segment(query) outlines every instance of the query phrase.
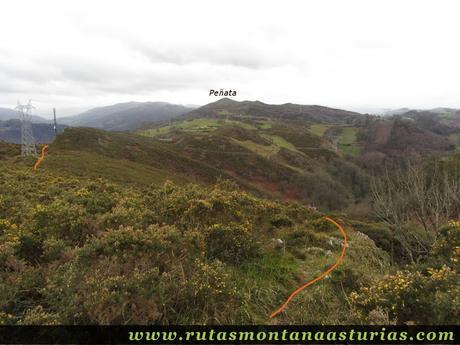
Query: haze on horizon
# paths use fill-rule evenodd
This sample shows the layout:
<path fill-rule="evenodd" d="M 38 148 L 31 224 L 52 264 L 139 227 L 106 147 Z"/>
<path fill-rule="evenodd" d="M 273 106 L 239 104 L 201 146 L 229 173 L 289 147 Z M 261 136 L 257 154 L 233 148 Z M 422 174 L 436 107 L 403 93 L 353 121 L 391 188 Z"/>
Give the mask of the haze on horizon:
<path fill-rule="evenodd" d="M 239 91 L 236 100 L 258 100 L 268 103 L 287 103 L 316 104 L 354 110 L 407 107 L 416 108 L 452 107 L 460 108 L 458 85 L 460 78 L 457 16 L 460 11 L 460 2 L 453 0 L 438 1 L 432 0 L 385 0 L 249 1 L 235 0 L 227 3 L 211 1 L 73 1 L 43 0 L 39 1 L 7 0 L 2 2 L 2 15 L 0 19 L 0 106 L 12 108 L 19 99 L 24 102 L 31 99 L 38 108 L 37 114 L 49 116 L 54 105 L 61 111 L 61 115 L 68 115 L 90 107 L 130 101 L 163 101 L 182 104 L 205 104 L 219 99 L 208 95 L 210 89 L 233 89 Z"/>

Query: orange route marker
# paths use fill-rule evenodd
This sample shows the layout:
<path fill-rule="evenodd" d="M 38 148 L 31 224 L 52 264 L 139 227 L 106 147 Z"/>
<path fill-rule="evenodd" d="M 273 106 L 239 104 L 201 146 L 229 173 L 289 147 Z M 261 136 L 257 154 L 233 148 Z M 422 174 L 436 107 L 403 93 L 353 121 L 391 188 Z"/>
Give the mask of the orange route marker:
<path fill-rule="evenodd" d="M 273 318 L 284 310 L 292 299 L 301 291 L 307 287 L 324 278 L 339 266 L 343 261 L 347 245 L 348 238 L 346 233 L 342 226 L 332 219 L 326 216 L 325 219 L 333 224 L 338 228 L 342 235 L 344 240 L 342 247 L 341 253 L 337 260 L 332 266 L 315 278 L 309 281 L 303 285 L 299 287 L 290 295 L 282 306 L 270 315 L 270 318 Z"/>
<path fill-rule="evenodd" d="M 36 162 L 33 169 L 36 170 L 43 160 L 45 156 L 45 154 L 49 146 L 49 145 L 46 144 L 42 149 L 41 154 L 41 155 Z"/>

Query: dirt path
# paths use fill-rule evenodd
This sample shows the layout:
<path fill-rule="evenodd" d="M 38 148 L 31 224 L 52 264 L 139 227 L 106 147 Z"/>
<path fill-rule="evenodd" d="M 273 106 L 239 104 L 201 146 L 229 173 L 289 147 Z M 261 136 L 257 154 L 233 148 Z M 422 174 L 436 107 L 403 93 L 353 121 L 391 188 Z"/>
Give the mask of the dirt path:
<path fill-rule="evenodd" d="M 282 306 L 270 315 L 270 318 L 273 318 L 284 310 L 292 299 L 301 291 L 307 287 L 324 278 L 339 266 L 343 261 L 347 245 L 348 238 L 346 233 L 342 226 L 332 219 L 326 216 L 325 219 L 335 225 L 341 233 L 343 237 L 344 241 L 342 247 L 340 255 L 335 263 L 329 268 L 318 276 L 299 287 L 290 295 Z"/>

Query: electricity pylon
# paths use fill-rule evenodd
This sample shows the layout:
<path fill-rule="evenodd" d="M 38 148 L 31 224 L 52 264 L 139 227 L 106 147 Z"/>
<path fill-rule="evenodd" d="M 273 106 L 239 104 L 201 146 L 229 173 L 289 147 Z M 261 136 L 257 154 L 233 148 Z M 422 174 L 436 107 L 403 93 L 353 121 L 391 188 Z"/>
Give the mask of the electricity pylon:
<path fill-rule="evenodd" d="M 30 100 L 27 105 L 22 105 L 18 100 L 18 104 L 15 109 L 17 112 L 21 120 L 21 156 L 37 156 L 36 146 L 35 145 L 35 141 L 32 130 L 32 124 L 31 120 L 33 107 Z"/>

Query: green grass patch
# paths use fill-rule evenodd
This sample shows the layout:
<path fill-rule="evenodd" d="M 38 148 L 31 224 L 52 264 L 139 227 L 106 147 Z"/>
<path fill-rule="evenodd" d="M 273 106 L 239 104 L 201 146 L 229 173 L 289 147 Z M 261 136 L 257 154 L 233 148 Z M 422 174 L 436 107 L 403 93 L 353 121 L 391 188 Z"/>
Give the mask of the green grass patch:
<path fill-rule="evenodd" d="M 310 132 L 318 136 L 322 137 L 326 131 L 327 129 L 331 127 L 330 125 L 322 124 L 314 124 L 310 126 Z"/>
<path fill-rule="evenodd" d="M 249 140 L 241 141 L 233 138 L 233 141 L 251 151 L 266 158 L 271 156 L 274 155 L 279 152 L 279 147 L 275 145 L 264 145 L 258 144 Z"/>
<path fill-rule="evenodd" d="M 286 167 L 294 171 L 295 171 L 300 174 L 304 174 L 305 172 L 300 168 L 294 166 L 287 163 L 280 162 L 279 164 L 281 164 L 281 165 Z"/>
<path fill-rule="evenodd" d="M 453 144 L 457 145 L 460 145 L 460 133 L 452 133 L 449 135 L 449 139 Z"/>
<path fill-rule="evenodd" d="M 198 118 L 200 119 L 187 120 L 160 127 L 149 129 L 145 129 L 137 131 L 137 134 L 150 137 L 154 137 L 159 135 L 166 134 L 175 128 L 190 132 L 207 132 L 214 131 L 221 127 L 225 126 L 232 125 L 238 126 L 247 129 L 257 129 L 256 127 L 247 123 L 243 122 L 223 119 L 203 118 Z"/>
<path fill-rule="evenodd" d="M 262 136 L 268 139 L 275 145 L 281 148 L 284 148 L 293 151 L 297 151 L 294 145 L 282 137 L 277 135 L 273 135 L 263 134 Z"/>
<path fill-rule="evenodd" d="M 339 142 L 339 144 L 347 145 L 355 143 L 357 138 L 357 133 L 358 129 L 355 127 L 345 127 L 342 129 L 341 136 Z"/>
<path fill-rule="evenodd" d="M 339 144 L 338 147 L 341 152 L 346 155 L 355 156 L 359 155 L 360 154 L 362 149 L 360 146 L 356 145 L 343 145 Z"/>
<path fill-rule="evenodd" d="M 450 119 L 454 119 L 457 115 L 456 116 L 456 112 L 445 112 L 447 113 L 443 113 L 438 116 L 441 118 Z"/>
<path fill-rule="evenodd" d="M 166 126 L 148 129 L 139 130 L 135 133 L 144 136 L 150 137 L 154 137 L 160 135 L 168 133 L 171 130 L 172 126 L 168 125 Z"/>
<path fill-rule="evenodd" d="M 300 262 L 290 255 L 279 253 L 270 253 L 250 262 L 245 263 L 241 268 L 243 273 L 256 281 L 264 282 L 268 281 L 285 282 L 286 278 L 289 277 L 298 272 Z"/>
<path fill-rule="evenodd" d="M 264 122 L 259 125 L 259 128 L 265 130 L 272 128 L 272 123 L 267 121 L 268 122 Z"/>
<path fill-rule="evenodd" d="M 338 145 L 339 150 L 346 155 L 355 156 L 359 155 L 361 151 L 361 147 L 357 143 L 357 136 L 358 128 L 354 127 L 347 126 L 342 128 L 341 134 L 339 138 Z"/>
<path fill-rule="evenodd" d="M 192 131 L 199 131 L 203 130 L 216 129 L 221 126 L 225 123 L 224 120 L 211 119 L 203 118 L 199 118 L 201 119 L 196 119 L 189 121 L 183 121 L 177 124 L 177 127 L 185 130 Z"/>

